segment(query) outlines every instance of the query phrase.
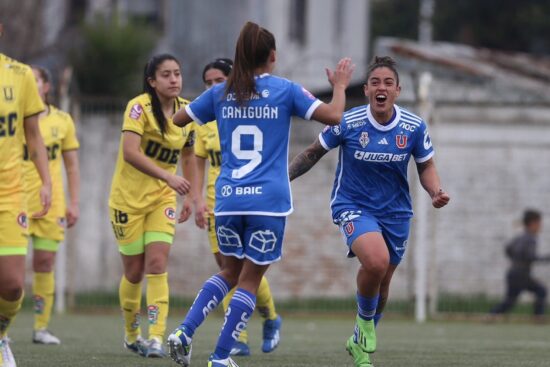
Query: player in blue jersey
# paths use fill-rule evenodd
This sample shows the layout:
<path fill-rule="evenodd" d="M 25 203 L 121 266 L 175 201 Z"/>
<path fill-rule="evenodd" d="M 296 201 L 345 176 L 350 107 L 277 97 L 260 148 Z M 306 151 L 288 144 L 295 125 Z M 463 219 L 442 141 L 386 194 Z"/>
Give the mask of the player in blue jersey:
<path fill-rule="evenodd" d="M 291 180 L 305 173 L 329 150 L 339 147 L 339 161 L 330 202 L 334 222 L 339 225 L 349 248 L 348 257 L 357 256 L 361 265 L 357 277 L 357 298 L 358 310 L 354 335 L 347 342 L 347 349 L 353 357 L 356 367 L 372 366 L 368 355 L 376 350 L 375 325 L 381 317 L 388 295 L 391 278 L 406 249 L 412 212 L 411 199 L 408 189 L 407 168 L 411 155 L 415 159 L 421 183 L 432 199 L 434 208 L 441 208 L 449 202 L 449 196 L 442 190 L 433 158 L 434 152 L 425 121 L 393 103 L 400 94 L 399 77 L 393 60 L 388 57 L 376 57 L 369 67 L 364 92 L 369 104 L 353 108 L 345 113 L 339 125 L 325 128 L 313 144 L 293 159 L 289 168 L 289 175 Z"/>
<path fill-rule="evenodd" d="M 220 175 L 216 182 L 215 223 L 220 252 L 225 256 L 225 268 L 205 282 L 183 322 L 168 338 L 170 355 L 178 363 L 186 367 L 190 364 L 191 342 L 194 333 L 212 309 L 218 305 L 231 288 L 238 287 L 230 302 L 216 347 L 208 362 L 208 367 L 236 366 L 229 354 L 241 331 L 245 329 L 256 302 L 256 293 L 262 277 L 270 264 L 280 260 L 286 217 L 293 211 L 288 176 L 288 153 L 290 120 L 293 115 L 309 120 L 314 119 L 329 125 L 341 120 L 345 104 L 345 90 L 349 83 L 353 69 L 350 59 L 341 59 L 335 71 L 327 70 L 327 77 L 334 89 L 331 103 L 324 104 L 299 85 L 283 78 L 270 75 L 276 63 L 275 38 L 269 31 L 251 22 L 247 22 L 241 31 L 236 47 L 233 70 L 226 83 L 219 84 L 207 90 L 186 108 L 176 112 L 174 123 L 184 125 L 193 121 L 202 124 L 217 119 L 221 146 L 222 162 Z"/>

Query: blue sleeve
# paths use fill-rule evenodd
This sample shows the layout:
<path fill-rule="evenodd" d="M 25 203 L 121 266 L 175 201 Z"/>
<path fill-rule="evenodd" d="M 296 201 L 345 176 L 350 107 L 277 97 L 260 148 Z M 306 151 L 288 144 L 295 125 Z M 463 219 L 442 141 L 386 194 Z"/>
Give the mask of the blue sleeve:
<path fill-rule="evenodd" d="M 315 110 L 322 102 L 315 97 L 307 90 L 300 85 L 293 82 L 291 86 L 292 90 L 292 114 L 300 117 L 307 120 L 310 120 L 312 115 Z"/>
<path fill-rule="evenodd" d="M 425 122 L 422 122 L 419 129 L 417 131 L 415 142 L 412 153 L 417 163 L 422 163 L 430 159 L 434 155 L 434 151 L 429 133 Z"/>
<path fill-rule="evenodd" d="M 326 126 L 323 130 L 319 135 L 319 140 L 322 146 L 328 151 L 339 146 L 342 142 L 344 133 L 343 124 L 331 126 Z"/>
<path fill-rule="evenodd" d="M 202 125 L 208 122 L 215 120 L 215 110 L 213 92 L 214 88 L 210 88 L 204 92 L 191 103 L 185 107 L 186 111 L 191 118 L 197 123 Z"/>

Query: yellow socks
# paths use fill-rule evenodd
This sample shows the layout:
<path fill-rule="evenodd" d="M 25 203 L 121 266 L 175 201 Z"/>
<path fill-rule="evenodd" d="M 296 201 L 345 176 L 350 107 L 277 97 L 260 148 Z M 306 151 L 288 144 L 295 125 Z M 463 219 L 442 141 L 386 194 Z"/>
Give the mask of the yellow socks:
<path fill-rule="evenodd" d="M 149 325 L 149 338 L 154 338 L 162 343 L 166 328 L 166 321 L 169 310 L 169 296 L 168 277 L 166 272 L 162 274 L 147 274 L 147 289 L 146 293 L 147 305 L 147 314 Z"/>
<path fill-rule="evenodd" d="M 277 316 L 273 299 L 269 284 L 265 276 L 263 276 L 257 291 L 257 301 L 256 306 L 260 314 L 264 319 L 275 320 Z"/>
<path fill-rule="evenodd" d="M 126 341 L 131 344 L 135 342 L 141 333 L 140 326 L 141 289 L 141 282 L 136 284 L 129 282 L 123 274 L 120 282 L 119 291 L 119 298 L 125 324 L 125 335 Z"/>
<path fill-rule="evenodd" d="M 54 298 L 55 282 L 54 272 L 48 272 L 44 273 L 34 272 L 33 277 L 32 289 L 34 308 L 34 330 L 46 329 L 50 320 Z"/>
<path fill-rule="evenodd" d="M 18 300 L 14 301 L 7 301 L 0 297 L 0 339 L 4 338 L 7 333 L 8 328 L 10 324 L 14 319 L 21 307 L 24 297 L 23 293 Z"/>

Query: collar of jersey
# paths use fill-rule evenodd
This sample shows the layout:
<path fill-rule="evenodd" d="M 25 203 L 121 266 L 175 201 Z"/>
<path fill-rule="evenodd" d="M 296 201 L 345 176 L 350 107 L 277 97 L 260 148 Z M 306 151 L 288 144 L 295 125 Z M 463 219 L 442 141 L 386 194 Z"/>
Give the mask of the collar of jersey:
<path fill-rule="evenodd" d="M 367 112 L 367 117 L 369 121 L 377 130 L 384 131 L 388 131 L 392 129 L 397 125 L 399 121 L 401 116 L 400 109 L 398 105 L 394 105 L 395 115 L 394 113 L 393 119 L 389 124 L 385 125 L 378 123 L 372 114 L 370 107 L 370 105 L 366 106 Z"/>
<path fill-rule="evenodd" d="M 270 75 L 269 73 L 262 73 L 264 74 L 257 75 L 254 77 L 255 79 L 258 78 L 263 78 Z"/>

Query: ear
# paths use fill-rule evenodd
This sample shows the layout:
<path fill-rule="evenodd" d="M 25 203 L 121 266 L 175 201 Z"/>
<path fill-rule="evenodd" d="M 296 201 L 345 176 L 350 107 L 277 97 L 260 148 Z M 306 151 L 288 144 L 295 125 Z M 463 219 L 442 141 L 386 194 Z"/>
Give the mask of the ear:
<path fill-rule="evenodd" d="M 147 78 L 147 83 L 153 88 L 155 89 L 156 87 L 157 81 L 154 79 L 150 77 Z"/>
<path fill-rule="evenodd" d="M 401 85 L 398 85 L 396 89 L 396 96 L 397 98 L 400 94 L 401 90 Z"/>
<path fill-rule="evenodd" d="M 363 85 L 364 95 L 368 97 L 368 84 L 366 83 Z"/>
<path fill-rule="evenodd" d="M 274 63 L 276 62 L 276 50 L 271 50 L 270 53 L 269 58 L 269 62 Z"/>
<path fill-rule="evenodd" d="M 42 87 L 44 95 L 46 95 L 50 92 L 51 88 L 51 83 L 47 82 L 49 83 L 43 83 L 43 86 Z"/>

